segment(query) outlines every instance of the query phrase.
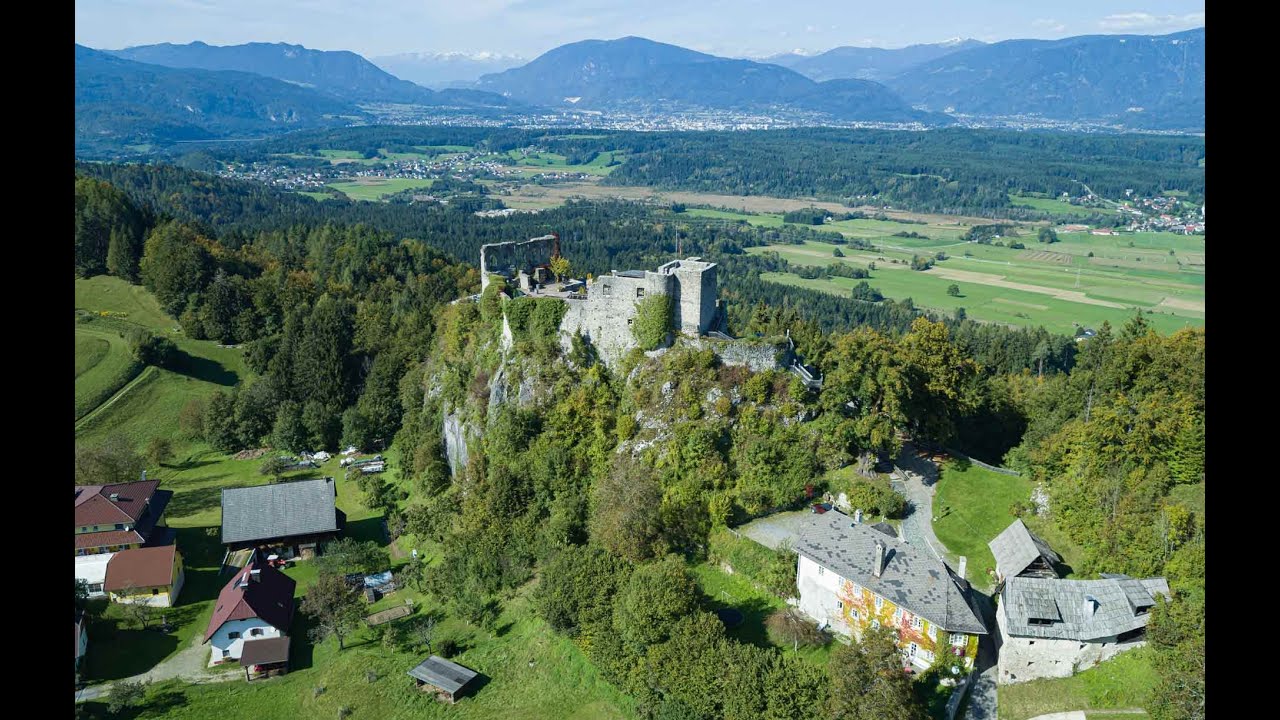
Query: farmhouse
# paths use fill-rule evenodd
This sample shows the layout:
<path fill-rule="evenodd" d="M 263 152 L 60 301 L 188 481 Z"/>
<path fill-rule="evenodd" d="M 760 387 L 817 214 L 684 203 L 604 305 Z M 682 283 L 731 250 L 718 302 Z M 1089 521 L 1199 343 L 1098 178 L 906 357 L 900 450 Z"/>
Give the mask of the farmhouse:
<path fill-rule="evenodd" d="M 158 490 L 159 481 L 146 481 L 144 472 L 144 481 L 107 485 L 75 486 L 75 556 L 82 556 L 141 547 L 145 544 L 162 544 L 168 540 L 167 528 L 163 528 L 162 517 L 166 507 L 173 495 L 171 491 Z"/>
<path fill-rule="evenodd" d="M 182 588 L 184 577 L 182 558 L 175 544 L 163 546 L 131 549 L 115 553 L 107 566 L 104 587 L 113 601 L 125 603 L 140 602 L 159 607 L 169 607 L 174 604 Z"/>
<path fill-rule="evenodd" d="M 950 652 L 964 657 L 966 666 L 973 667 L 979 636 L 988 632 L 974 606 L 969 585 L 942 562 L 887 533 L 832 510 L 806 518 L 795 547 L 798 553 L 797 580 L 801 612 L 847 636 L 859 637 L 869 627 L 889 626 L 899 630 L 899 646 L 908 662 L 923 670 L 932 665 L 938 652 Z"/>
<path fill-rule="evenodd" d="M 998 683 L 1007 684 L 1048 677 L 1069 677 L 1075 672 L 1145 644 L 1145 628 L 1158 595 L 1171 596 L 1165 578 L 1137 579 L 1117 574 L 1104 574 L 1099 580 L 1073 580 L 1016 576 L 1008 578 L 1000 595 L 997 618 L 1001 643 L 998 664 Z"/>
<path fill-rule="evenodd" d="M 988 544 L 996 562 L 997 582 L 1012 577 L 1026 577 L 1055 578 L 1059 577 L 1054 565 L 1062 564 L 1062 558 L 1049 548 L 1045 542 L 1030 532 L 1021 519 L 1017 519 Z"/>
<path fill-rule="evenodd" d="M 222 490 L 222 542 L 232 550 L 250 548 L 283 547 L 288 551 L 306 558 L 314 555 L 317 545 L 337 536 L 345 526 L 345 514 L 336 507 L 336 489 L 333 477 L 313 480 L 273 484 L 246 488 L 231 488 Z"/>
<path fill-rule="evenodd" d="M 269 564 L 251 562 L 238 572 L 221 591 L 205 634 L 204 642 L 212 644 L 209 666 L 232 660 L 241 660 L 245 641 L 287 636 L 294 612 L 294 593 L 296 582 Z"/>

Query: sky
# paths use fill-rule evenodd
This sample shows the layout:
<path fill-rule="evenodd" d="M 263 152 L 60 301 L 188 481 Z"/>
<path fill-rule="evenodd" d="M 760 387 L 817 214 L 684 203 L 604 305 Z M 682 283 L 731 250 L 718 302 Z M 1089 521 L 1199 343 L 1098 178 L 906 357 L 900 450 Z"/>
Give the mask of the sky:
<path fill-rule="evenodd" d="M 75 0 L 75 42 L 94 48 L 111 49 L 164 42 L 185 43 L 200 40 L 217 46 L 250 42 L 286 42 L 323 50 L 351 50 L 367 57 L 426 52 L 493 53 L 531 58 L 560 45 L 584 39 L 609 39 L 634 35 L 724 56 L 759 57 L 793 51 L 819 52 L 841 45 L 893 48 L 965 37 L 991 42 L 1017 38 L 1053 39 L 1086 34 L 1164 34 L 1205 25 L 1205 1 L 1081 0 L 1062 2 L 1023 0 L 705 0 Z"/>

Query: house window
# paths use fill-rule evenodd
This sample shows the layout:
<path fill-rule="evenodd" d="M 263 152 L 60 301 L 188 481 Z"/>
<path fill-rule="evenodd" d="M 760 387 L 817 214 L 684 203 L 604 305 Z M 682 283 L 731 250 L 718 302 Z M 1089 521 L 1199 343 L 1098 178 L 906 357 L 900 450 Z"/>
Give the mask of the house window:
<path fill-rule="evenodd" d="M 103 588 L 103 583 L 95 583 L 97 584 L 92 584 L 88 586 L 88 590 L 95 593 L 102 592 Z"/>
<path fill-rule="evenodd" d="M 228 649 L 222 649 L 222 658 L 225 659 L 229 657 L 230 655 L 230 650 Z"/>
<path fill-rule="evenodd" d="M 644 297 L 645 293 L 644 288 L 636 288 L 636 298 L 639 299 Z"/>
<path fill-rule="evenodd" d="M 155 596 L 159 594 L 159 589 L 157 588 L 152 588 L 151 593 L 154 597 Z"/>
<path fill-rule="evenodd" d="M 232 631 L 228 633 L 228 639 L 237 639 L 241 637 L 241 633 L 237 631 Z"/>
<path fill-rule="evenodd" d="M 86 549 L 80 548 L 75 551 L 76 556 L 85 556 L 87 553 Z"/>
<path fill-rule="evenodd" d="M 879 596 L 875 596 L 875 608 L 878 610 L 882 608 L 883 602 L 883 598 Z"/>
<path fill-rule="evenodd" d="M 605 283 L 602 287 L 602 294 L 606 296 L 611 296 L 611 285 Z"/>
<path fill-rule="evenodd" d="M 914 659 L 919 649 L 918 645 L 913 642 L 908 645 L 908 656 Z"/>
<path fill-rule="evenodd" d="M 843 610 L 843 602 L 838 600 L 837 603 L 837 609 Z"/>
<path fill-rule="evenodd" d="M 255 637 L 263 635 L 263 628 L 254 628 L 250 630 L 250 636 Z"/>
<path fill-rule="evenodd" d="M 934 661 L 934 656 L 933 652 L 925 650 L 921 650 L 919 653 L 920 658 L 926 662 L 931 663 Z"/>
<path fill-rule="evenodd" d="M 877 629 L 880 627 L 880 623 L 877 619 L 873 619 L 871 623 L 872 627 Z"/>
<path fill-rule="evenodd" d="M 936 625 L 931 624 L 929 628 L 928 633 L 931 639 L 936 640 L 937 636 L 937 629 Z"/>
<path fill-rule="evenodd" d="M 951 640 L 952 645 L 959 647 L 964 647 L 967 643 L 967 635 L 960 634 L 952 635 Z"/>
<path fill-rule="evenodd" d="M 115 531 L 116 530 L 124 530 L 125 528 L 124 524 L 120 523 L 114 526 Z"/>
<path fill-rule="evenodd" d="M 852 586 L 854 595 L 862 595 L 862 588 L 857 584 L 855 582 Z"/>
<path fill-rule="evenodd" d="M 855 620 L 860 618 L 860 614 L 858 610 L 854 609 L 850 611 L 850 613 L 853 619 L 855 619 Z"/>
<path fill-rule="evenodd" d="M 911 625 L 913 629 L 919 630 L 923 628 L 923 622 L 921 618 L 917 616 L 913 616 L 911 620 Z"/>
<path fill-rule="evenodd" d="M 818 566 L 817 571 L 817 575 L 821 576 L 825 574 L 825 570 L 822 566 Z"/>
<path fill-rule="evenodd" d="M 903 610 L 899 608 L 894 611 L 893 619 L 896 624 L 900 622 L 904 614 Z"/>
<path fill-rule="evenodd" d="M 627 324 L 629 327 L 633 325 L 634 321 L 634 318 L 628 318 L 627 320 Z"/>

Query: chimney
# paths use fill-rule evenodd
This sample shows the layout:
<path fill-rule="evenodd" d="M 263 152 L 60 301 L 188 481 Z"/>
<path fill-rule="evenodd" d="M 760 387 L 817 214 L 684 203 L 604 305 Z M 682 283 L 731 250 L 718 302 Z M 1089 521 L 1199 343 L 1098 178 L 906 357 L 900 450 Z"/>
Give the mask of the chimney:
<path fill-rule="evenodd" d="M 1084 617 L 1086 620 L 1091 619 L 1095 615 L 1098 602 L 1094 596 L 1090 595 L 1086 595 L 1084 599 Z"/>
<path fill-rule="evenodd" d="M 965 578 L 965 572 L 967 564 L 967 557 L 961 556 L 959 560 L 958 573 L 957 573 L 962 579 Z"/>
<path fill-rule="evenodd" d="M 875 563 L 873 569 L 873 573 L 875 577 L 880 578 L 884 567 L 885 557 L 885 547 L 883 543 L 877 540 L 875 544 Z"/>
<path fill-rule="evenodd" d="M 859 508 L 855 510 L 853 520 L 855 524 L 861 523 L 862 517 L 862 510 Z"/>
<path fill-rule="evenodd" d="M 261 573 L 260 569 L 254 569 L 251 570 L 249 574 L 250 578 L 253 582 L 260 582 L 260 577 Z"/>
<path fill-rule="evenodd" d="M 141 481 L 145 482 L 147 478 L 146 477 L 146 471 L 144 468 L 141 472 Z"/>
<path fill-rule="evenodd" d="M 109 497 L 110 501 L 114 502 L 118 502 L 119 500 L 119 493 L 111 493 Z"/>

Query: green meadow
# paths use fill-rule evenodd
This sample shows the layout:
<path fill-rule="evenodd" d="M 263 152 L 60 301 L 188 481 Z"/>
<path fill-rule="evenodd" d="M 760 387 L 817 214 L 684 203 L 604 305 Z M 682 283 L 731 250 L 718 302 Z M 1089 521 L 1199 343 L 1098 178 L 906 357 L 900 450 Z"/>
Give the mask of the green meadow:
<path fill-rule="evenodd" d="M 351 199 L 355 200 L 376 201 L 386 196 L 410 189 L 428 189 L 436 182 L 431 179 L 393 178 L 361 177 L 354 181 L 329 183 L 329 187 L 339 191 Z"/>

